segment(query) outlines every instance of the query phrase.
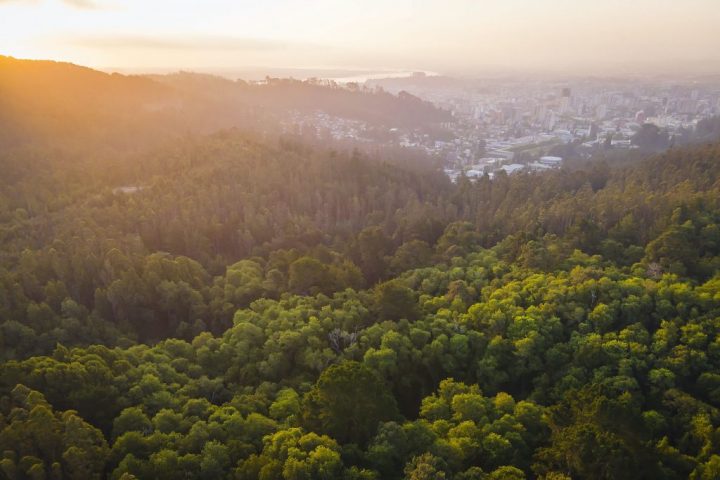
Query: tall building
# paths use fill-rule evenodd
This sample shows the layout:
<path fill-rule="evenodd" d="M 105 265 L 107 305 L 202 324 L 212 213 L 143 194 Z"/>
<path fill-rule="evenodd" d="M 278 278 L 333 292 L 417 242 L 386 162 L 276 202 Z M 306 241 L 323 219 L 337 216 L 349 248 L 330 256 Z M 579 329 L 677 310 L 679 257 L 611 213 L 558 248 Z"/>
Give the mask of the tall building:
<path fill-rule="evenodd" d="M 566 114 L 570 112 L 570 97 L 566 97 L 562 96 L 560 100 L 560 113 L 562 114 Z"/>
<path fill-rule="evenodd" d="M 596 118 L 599 120 L 604 120 L 606 117 L 608 112 L 608 108 L 606 104 L 600 104 L 596 109 Z"/>
<path fill-rule="evenodd" d="M 566 114 L 570 112 L 571 100 L 571 89 L 567 87 L 561 89 L 560 108 L 560 114 Z"/>

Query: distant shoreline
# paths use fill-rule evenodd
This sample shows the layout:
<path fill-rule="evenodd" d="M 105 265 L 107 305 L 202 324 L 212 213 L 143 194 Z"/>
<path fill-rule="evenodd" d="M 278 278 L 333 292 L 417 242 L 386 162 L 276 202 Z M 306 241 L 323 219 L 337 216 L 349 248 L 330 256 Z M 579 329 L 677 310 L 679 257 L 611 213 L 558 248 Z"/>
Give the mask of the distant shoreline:
<path fill-rule="evenodd" d="M 364 83 L 370 80 L 376 80 L 392 78 L 405 78 L 412 77 L 419 73 L 425 76 L 438 76 L 439 74 L 435 72 L 423 71 L 399 71 L 394 72 L 386 72 L 368 73 L 345 77 L 323 77 L 327 80 L 332 80 L 341 83 L 352 83 L 350 82 Z"/>
<path fill-rule="evenodd" d="M 214 75 L 234 80 L 240 79 L 250 81 L 263 80 L 267 77 L 282 78 L 292 78 L 300 80 L 306 80 L 312 78 L 334 81 L 340 83 L 363 83 L 369 80 L 375 80 L 389 78 L 402 78 L 411 77 L 418 73 L 428 76 L 436 76 L 440 73 L 423 70 L 379 70 L 316 68 L 271 68 L 256 67 L 236 69 L 212 68 L 127 68 L 103 67 L 98 69 L 108 73 L 119 73 L 129 75 L 139 75 L 170 74 L 182 71 L 205 74 Z"/>

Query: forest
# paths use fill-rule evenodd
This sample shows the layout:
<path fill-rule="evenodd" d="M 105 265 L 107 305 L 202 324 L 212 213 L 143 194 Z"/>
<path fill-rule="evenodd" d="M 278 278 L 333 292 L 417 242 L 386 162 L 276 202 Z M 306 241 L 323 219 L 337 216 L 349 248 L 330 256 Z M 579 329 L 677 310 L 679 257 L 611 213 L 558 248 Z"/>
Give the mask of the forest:
<path fill-rule="evenodd" d="M 720 471 L 720 142 L 686 146 L 621 162 L 598 160 L 558 170 L 451 181 L 430 164 L 395 160 L 391 155 L 310 145 L 294 137 L 231 128 L 152 140 L 142 146 L 86 146 L 57 141 L 58 131 L 30 128 L 27 142 L 6 143 L 0 155 L 0 476 L 9 479 L 340 479 L 344 480 L 717 479 Z M 119 108 L 94 125 L 109 132 L 126 114 Z M 166 83 L 138 78 L 137 88 L 164 91 Z M 6 133 L 22 124 L 5 117 Z"/>

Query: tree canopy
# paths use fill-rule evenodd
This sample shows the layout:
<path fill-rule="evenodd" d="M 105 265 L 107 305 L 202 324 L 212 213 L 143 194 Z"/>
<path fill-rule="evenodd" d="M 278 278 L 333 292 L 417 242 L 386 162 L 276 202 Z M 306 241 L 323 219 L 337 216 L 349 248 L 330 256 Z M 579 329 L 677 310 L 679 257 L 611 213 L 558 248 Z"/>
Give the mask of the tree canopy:
<path fill-rule="evenodd" d="M 11 148 L 0 151 L 0 442 L 2 476 L 11 479 L 107 478 L 210 479 L 621 479 L 712 479 L 720 474 L 720 145 L 680 148 L 615 167 L 593 162 L 581 168 L 451 182 L 425 166 L 413 168 L 361 153 L 329 150 L 226 131 L 127 156 L 70 156 L 65 149 Z"/>

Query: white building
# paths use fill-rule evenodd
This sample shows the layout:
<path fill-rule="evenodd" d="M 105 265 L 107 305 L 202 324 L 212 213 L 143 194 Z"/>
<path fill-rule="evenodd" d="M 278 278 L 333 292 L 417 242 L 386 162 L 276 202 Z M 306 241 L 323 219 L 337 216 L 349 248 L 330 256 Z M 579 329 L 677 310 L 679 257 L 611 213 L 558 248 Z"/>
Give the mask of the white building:
<path fill-rule="evenodd" d="M 533 171 L 544 171 L 553 169 L 554 167 L 550 165 L 545 164 L 538 162 L 533 162 L 528 165 L 528 168 Z"/>
<path fill-rule="evenodd" d="M 505 171 L 508 175 L 518 172 L 524 169 L 526 165 L 518 164 L 508 164 L 510 165 L 505 165 L 500 168 L 500 169 Z"/>
<path fill-rule="evenodd" d="M 544 156 L 540 158 L 539 163 L 550 167 L 558 167 L 561 165 L 562 161 L 562 157 L 552 156 Z"/>

